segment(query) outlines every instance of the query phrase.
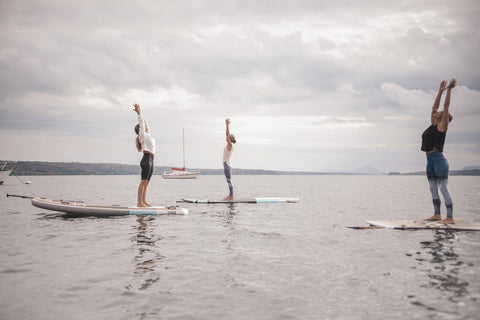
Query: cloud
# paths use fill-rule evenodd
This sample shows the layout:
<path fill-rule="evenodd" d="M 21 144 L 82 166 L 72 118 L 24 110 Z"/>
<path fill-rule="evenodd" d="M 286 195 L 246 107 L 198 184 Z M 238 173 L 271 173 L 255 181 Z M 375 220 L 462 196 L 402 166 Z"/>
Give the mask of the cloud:
<path fill-rule="evenodd" d="M 361 92 L 355 89 L 353 85 L 348 83 L 340 85 L 337 89 L 338 92 L 341 92 L 355 94 L 361 94 Z"/>
<path fill-rule="evenodd" d="M 476 1 L 438 2 L 433 6 L 429 1 L 280 1 L 194 1 L 156 2 L 141 0 L 136 2 L 31 0 L 27 2 L 9 0 L 0 2 L 0 127 L 3 141 L 11 141 L 4 157 L 17 160 L 32 159 L 68 160 L 63 152 L 48 153 L 38 146 L 42 137 L 63 150 L 70 150 L 69 139 L 77 145 L 76 161 L 90 161 L 95 154 L 100 162 L 136 162 L 137 153 L 124 158 L 132 138 L 131 128 L 136 120 L 130 106 L 135 102 L 140 103 L 148 117 L 159 146 L 158 163 L 164 166 L 178 162 L 178 145 L 182 127 L 186 128 L 189 165 L 200 167 L 217 167 L 224 140 L 224 117 L 230 117 L 239 142 L 235 152 L 236 165 L 248 168 L 319 170 L 340 166 L 355 168 L 367 163 L 385 170 L 416 170 L 423 160 L 418 154 L 418 138 L 428 121 L 428 114 L 440 80 L 457 76 L 459 84 L 451 98 L 454 117 L 446 142 L 460 153 L 450 156 L 466 165 L 479 163 L 477 124 L 479 120 L 480 74 L 477 67 L 480 63 L 479 6 Z M 106 152 L 91 153 L 93 146 Z M 26 145 L 21 151 L 14 145 Z"/>

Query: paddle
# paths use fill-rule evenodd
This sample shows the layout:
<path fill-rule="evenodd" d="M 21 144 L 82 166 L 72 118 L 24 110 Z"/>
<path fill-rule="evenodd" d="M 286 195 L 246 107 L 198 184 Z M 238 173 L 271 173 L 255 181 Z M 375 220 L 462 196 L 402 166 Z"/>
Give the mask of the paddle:
<path fill-rule="evenodd" d="M 29 196 L 17 195 L 8 194 L 5 196 L 10 197 L 15 197 L 29 199 L 33 199 L 34 197 Z"/>

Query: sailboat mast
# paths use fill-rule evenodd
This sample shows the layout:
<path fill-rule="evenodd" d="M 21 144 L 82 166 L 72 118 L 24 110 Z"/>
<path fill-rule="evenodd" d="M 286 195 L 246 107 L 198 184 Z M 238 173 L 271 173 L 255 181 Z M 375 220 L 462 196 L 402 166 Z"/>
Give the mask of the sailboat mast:
<path fill-rule="evenodd" d="M 184 132 L 184 128 L 182 128 L 182 132 L 183 148 L 183 167 L 185 170 L 185 147 Z"/>

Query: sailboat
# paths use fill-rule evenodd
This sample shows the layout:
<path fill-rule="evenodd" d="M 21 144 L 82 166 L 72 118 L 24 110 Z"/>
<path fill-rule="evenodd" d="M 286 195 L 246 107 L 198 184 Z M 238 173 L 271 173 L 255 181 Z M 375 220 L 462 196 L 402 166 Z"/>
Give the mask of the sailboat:
<path fill-rule="evenodd" d="M 6 166 L 8 162 L 6 160 L 0 170 L 0 184 L 4 184 L 3 183 L 8 176 L 9 176 L 12 171 L 13 170 L 9 170 L 5 169 Z"/>
<path fill-rule="evenodd" d="M 201 172 L 195 171 L 186 171 L 185 168 L 185 147 L 184 132 L 184 128 L 182 128 L 183 151 L 183 166 L 182 168 L 172 167 L 172 171 L 163 173 L 162 176 L 165 179 L 196 179 L 200 173 Z"/>

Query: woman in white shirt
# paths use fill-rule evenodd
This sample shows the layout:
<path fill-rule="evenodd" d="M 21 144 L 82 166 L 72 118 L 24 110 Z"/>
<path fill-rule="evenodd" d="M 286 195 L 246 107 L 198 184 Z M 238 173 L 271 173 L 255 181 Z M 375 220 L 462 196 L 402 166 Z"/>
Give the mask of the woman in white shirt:
<path fill-rule="evenodd" d="M 139 105 L 134 103 L 134 110 L 138 116 L 138 123 L 135 127 L 135 132 L 137 133 L 136 144 L 137 150 L 144 153 L 140 165 L 142 170 L 141 175 L 141 181 L 138 188 L 138 194 L 137 207 L 151 207 L 146 201 L 146 194 L 148 185 L 154 170 L 154 155 L 156 148 L 154 139 L 150 134 L 149 126 L 146 118 L 142 113 Z"/>
<path fill-rule="evenodd" d="M 233 153 L 233 145 L 231 145 L 236 143 L 236 141 L 235 136 L 229 132 L 229 128 L 230 120 L 228 117 L 225 121 L 226 123 L 226 140 L 227 144 L 225 147 L 223 154 L 223 160 L 224 172 L 227 182 L 229 189 L 229 196 L 225 197 L 224 200 L 233 200 L 233 186 L 231 182 L 231 160 L 230 162 L 232 151 Z"/>

